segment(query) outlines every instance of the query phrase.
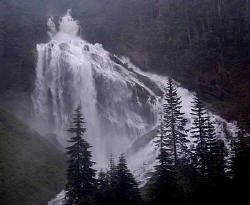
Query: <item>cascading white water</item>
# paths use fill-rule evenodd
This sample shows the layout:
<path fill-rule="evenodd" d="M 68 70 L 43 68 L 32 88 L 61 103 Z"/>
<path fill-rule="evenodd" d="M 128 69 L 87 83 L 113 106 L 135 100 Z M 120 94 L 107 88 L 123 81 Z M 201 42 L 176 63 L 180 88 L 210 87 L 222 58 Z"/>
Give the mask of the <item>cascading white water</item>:
<path fill-rule="evenodd" d="M 86 118 L 88 131 L 87 135 L 90 142 L 93 146 L 95 158 L 99 164 L 104 163 L 110 153 L 117 154 L 120 152 L 124 152 L 135 139 L 152 129 L 156 122 L 155 115 L 155 101 L 162 92 L 160 87 L 146 77 L 129 68 L 121 59 L 111 55 L 98 44 L 93 45 L 83 40 L 79 37 L 79 27 L 77 21 L 73 20 L 69 10 L 66 15 L 60 19 L 58 32 L 52 18 L 48 19 L 49 33 L 51 40 L 49 43 L 37 45 L 38 59 L 36 70 L 36 78 L 35 89 L 32 96 L 33 101 L 35 118 L 33 123 L 36 128 L 42 132 L 55 132 L 58 136 L 58 140 L 64 145 L 67 139 L 65 131 L 68 127 L 74 109 L 80 104 Z"/>
<path fill-rule="evenodd" d="M 42 133 L 52 132 L 57 134 L 58 141 L 64 146 L 68 138 L 66 131 L 69 128 L 73 110 L 80 104 L 86 119 L 88 131 L 87 136 L 89 141 L 93 146 L 93 153 L 99 167 L 103 167 L 111 152 L 115 155 L 122 152 L 128 153 L 128 159 L 131 166 L 140 181 L 145 181 L 145 173 L 152 169 L 155 159 L 155 152 L 152 143 L 152 137 L 145 140 L 140 141 L 141 137 L 145 134 L 154 129 L 157 122 L 157 115 L 162 96 L 164 92 L 164 87 L 167 77 L 159 76 L 154 74 L 142 72 L 126 58 L 120 58 L 113 55 L 103 49 L 102 45 L 98 44 L 93 45 L 80 38 L 78 22 L 73 19 L 69 10 L 64 17 L 59 20 L 59 27 L 57 31 L 53 18 L 49 18 L 48 23 L 50 42 L 37 45 L 38 58 L 36 70 L 36 75 L 35 88 L 32 96 L 34 111 L 33 126 Z M 185 89 L 178 87 L 179 94 L 182 98 L 183 104 L 183 111 L 189 121 L 189 128 L 192 120 L 190 114 L 193 94 Z M 234 126 L 214 114 L 213 117 L 216 122 L 217 133 L 223 136 L 223 132 L 226 128 L 234 136 Z M 137 143 L 141 146 L 136 152 L 133 149 Z"/>
<path fill-rule="evenodd" d="M 143 72 L 135 66 L 125 57 L 120 58 L 111 54 L 104 50 L 100 44 L 91 44 L 80 38 L 78 22 L 72 18 L 69 10 L 65 16 L 60 19 L 58 30 L 52 17 L 48 21 L 50 42 L 37 45 L 38 58 L 37 62 L 35 88 L 32 96 L 34 111 L 34 116 L 32 122 L 34 128 L 44 134 L 52 132 L 56 133 L 58 141 L 65 146 L 68 138 L 66 130 L 69 128 L 73 110 L 80 104 L 87 122 L 87 137 L 93 148 L 94 159 L 97 163 L 98 167 L 104 167 L 108 158 L 111 153 L 115 155 L 122 152 L 126 152 L 130 168 L 132 169 L 138 181 L 143 185 L 147 180 L 147 173 L 153 170 L 155 162 L 156 152 L 153 143 L 153 136 L 146 134 L 156 128 L 158 108 L 161 102 L 167 77 L 157 75 Z M 236 131 L 234 124 L 228 123 L 218 116 L 212 114 L 212 118 L 216 123 L 216 131 L 228 145 L 228 139 L 224 133 L 225 129 L 229 135 L 234 136 Z M 190 114 L 193 94 L 184 88 L 178 87 L 178 92 L 181 97 L 183 102 L 183 106 L 182 110 L 188 120 L 189 129 L 192 121 Z M 63 192 L 58 195 L 58 198 L 49 202 L 49 205 L 60 205 L 63 197 Z"/>

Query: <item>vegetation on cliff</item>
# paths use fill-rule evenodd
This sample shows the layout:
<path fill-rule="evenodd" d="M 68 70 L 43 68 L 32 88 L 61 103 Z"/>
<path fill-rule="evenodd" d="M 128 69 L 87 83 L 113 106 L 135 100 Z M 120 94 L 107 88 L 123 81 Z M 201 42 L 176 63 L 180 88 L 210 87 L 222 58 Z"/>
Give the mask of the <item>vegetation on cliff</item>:
<path fill-rule="evenodd" d="M 26 205 L 44 205 L 61 190 L 65 182 L 65 172 L 66 168 L 65 164 L 66 158 L 63 152 L 57 148 L 43 137 L 40 136 L 36 133 L 28 128 L 20 121 L 7 112 L 0 108 L 0 204 L 9 205 L 25 204 Z"/>

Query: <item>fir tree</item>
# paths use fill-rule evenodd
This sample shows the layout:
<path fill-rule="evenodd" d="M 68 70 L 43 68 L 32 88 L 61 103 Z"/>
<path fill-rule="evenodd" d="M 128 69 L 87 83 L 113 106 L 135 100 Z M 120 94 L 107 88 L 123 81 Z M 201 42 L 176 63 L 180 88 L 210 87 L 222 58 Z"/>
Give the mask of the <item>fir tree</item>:
<path fill-rule="evenodd" d="M 97 204 L 103 205 L 110 204 L 110 187 L 108 174 L 102 170 L 98 173 L 97 186 Z"/>
<path fill-rule="evenodd" d="M 111 153 L 109 163 L 109 167 L 108 174 L 110 187 L 111 187 L 115 188 L 117 184 L 117 169 L 114 159 L 113 155 Z"/>
<path fill-rule="evenodd" d="M 187 144 L 189 141 L 187 138 L 187 132 L 185 128 L 187 121 L 183 116 L 185 114 L 181 112 L 182 105 L 181 104 L 181 98 L 178 96 L 177 89 L 172 79 L 168 80 L 167 90 L 165 96 L 165 102 L 163 106 L 164 129 L 164 140 L 169 142 L 168 143 L 168 147 L 169 155 L 171 151 L 172 152 L 173 162 L 176 166 L 180 157 L 187 154 L 188 150 Z"/>
<path fill-rule="evenodd" d="M 79 106 L 75 111 L 73 119 L 73 125 L 68 131 L 73 135 L 68 142 L 71 144 L 67 149 L 67 154 L 69 158 L 68 162 L 67 177 L 67 183 L 65 189 L 66 194 L 65 195 L 65 201 L 64 199 L 66 205 L 79 205 L 92 204 L 96 186 L 95 174 L 95 170 L 93 168 L 94 162 L 91 160 L 92 156 L 91 151 L 89 150 L 91 146 L 89 145 L 87 141 L 83 138 L 86 131 L 85 125 L 84 127 L 85 122 Z"/>
<path fill-rule="evenodd" d="M 155 145 L 158 150 L 159 153 L 156 159 L 157 159 L 157 165 L 155 165 L 155 171 L 149 183 L 147 193 L 149 200 L 150 204 L 155 204 L 159 205 L 161 204 L 165 204 L 166 201 L 171 201 L 173 197 L 171 196 L 174 191 L 175 191 L 174 186 L 174 164 L 173 147 L 169 138 L 166 138 L 165 131 L 165 127 L 164 120 L 162 114 L 160 114 L 160 122 L 157 135 L 155 141 L 154 140 Z"/>
<path fill-rule="evenodd" d="M 197 203 L 202 199 L 208 195 L 212 195 L 218 199 L 216 200 L 222 200 L 225 196 L 226 189 L 225 166 L 225 148 L 223 140 L 218 140 L 216 134 L 214 124 L 211 120 L 209 115 L 206 111 L 204 106 L 200 99 L 196 96 L 194 99 L 192 110 L 193 122 L 191 129 L 191 133 L 193 138 L 196 145 L 193 150 L 195 155 L 194 159 L 194 165 L 197 171 L 198 171 L 198 175 L 195 196 L 198 200 L 197 199 Z M 213 200 L 209 198 L 207 201 L 208 204 L 212 203 Z"/>
<path fill-rule="evenodd" d="M 172 153 L 173 153 L 173 147 L 170 139 L 168 138 L 166 138 L 166 129 L 164 120 L 162 114 L 160 114 L 160 123 L 157 134 L 154 141 L 156 147 L 159 151 L 159 153 L 156 159 L 158 160 L 158 164 L 155 166 L 156 172 L 159 176 L 169 172 L 173 171 L 173 165 L 174 157 Z"/>
<path fill-rule="evenodd" d="M 139 190 L 138 185 L 132 174 L 129 169 L 128 169 L 126 160 L 124 155 L 122 154 L 119 159 L 119 161 L 117 165 L 117 187 L 116 185 L 117 193 L 117 204 L 122 205 L 126 205 L 130 204 L 132 205 L 136 205 L 141 203 L 140 191 Z"/>
<path fill-rule="evenodd" d="M 230 165 L 231 165 L 230 169 L 231 185 L 230 189 L 231 193 L 230 198 L 229 198 L 231 203 L 244 203 L 248 200 L 249 196 L 249 189 L 245 188 L 248 187 L 250 183 L 250 151 L 249 136 L 246 131 L 245 128 L 247 128 L 243 125 L 248 123 L 244 118 L 240 118 L 242 119 L 238 122 L 238 129 L 237 136 L 233 139 L 232 140 L 232 150 L 230 160 Z"/>
<path fill-rule="evenodd" d="M 208 165 L 207 163 L 208 171 L 208 177 L 210 180 L 217 181 L 221 181 L 225 180 L 226 174 L 225 176 L 226 163 L 225 158 L 226 154 L 224 142 L 222 140 L 218 140 L 216 136 L 216 134 L 214 124 L 211 120 L 209 114 L 207 114 L 207 145 L 208 151 L 207 149 L 208 155 Z"/>
<path fill-rule="evenodd" d="M 244 125 L 248 123 L 248 121 L 247 123 L 243 117 L 239 122 L 239 128 L 236 139 L 234 139 L 233 146 L 233 147 L 232 168 L 234 181 L 237 186 L 242 186 L 240 185 L 245 184 L 250 183 L 250 151 L 249 134 L 247 133 Z"/>
<path fill-rule="evenodd" d="M 109 200 L 109 205 L 116 205 L 117 203 L 118 198 L 117 197 L 117 167 L 114 160 L 112 153 L 110 156 L 109 165 L 109 170 L 107 172 L 108 182 L 109 186 L 108 190 Z"/>
<path fill-rule="evenodd" d="M 208 145 L 207 140 L 208 136 L 208 129 L 207 122 L 208 120 L 206 111 L 203 104 L 200 99 L 196 96 L 194 98 L 193 105 L 191 110 L 191 114 L 193 118 L 193 121 L 191 129 L 191 136 L 194 140 L 194 142 L 196 145 L 192 151 L 195 153 L 192 153 L 196 156 L 195 165 L 197 169 L 200 173 L 203 176 L 207 176 L 207 172 L 208 166 L 207 168 L 208 156 Z M 213 135 L 213 131 L 211 126 L 209 129 L 210 134 Z"/>
<path fill-rule="evenodd" d="M 173 81 L 170 78 L 168 81 L 166 94 L 165 95 L 165 102 L 163 106 L 163 114 L 160 114 L 160 123 L 157 136 L 154 142 L 159 152 L 157 159 L 158 163 L 155 167 L 155 173 L 154 173 L 149 186 L 149 200 L 154 204 L 163 204 L 167 201 L 177 201 L 177 187 L 176 174 L 179 167 L 181 163 L 181 159 L 186 158 L 188 154 L 188 149 L 187 144 L 189 141 L 187 138 L 185 127 L 187 120 L 183 117 L 184 113 L 181 112 L 182 103 L 180 97 L 178 96 L 177 89 Z"/>

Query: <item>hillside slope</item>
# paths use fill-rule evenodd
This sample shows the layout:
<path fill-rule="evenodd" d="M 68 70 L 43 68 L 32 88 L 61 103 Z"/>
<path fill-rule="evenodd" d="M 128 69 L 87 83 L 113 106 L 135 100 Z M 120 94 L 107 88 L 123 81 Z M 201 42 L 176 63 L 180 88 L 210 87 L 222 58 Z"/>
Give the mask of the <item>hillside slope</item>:
<path fill-rule="evenodd" d="M 24 124 L 0 108 L 0 204 L 7 205 L 42 205 L 46 204 L 48 200 L 55 196 L 63 187 L 65 180 L 64 172 L 65 168 L 65 159 L 64 154 L 48 141 L 42 137 L 28 129 Z"/>

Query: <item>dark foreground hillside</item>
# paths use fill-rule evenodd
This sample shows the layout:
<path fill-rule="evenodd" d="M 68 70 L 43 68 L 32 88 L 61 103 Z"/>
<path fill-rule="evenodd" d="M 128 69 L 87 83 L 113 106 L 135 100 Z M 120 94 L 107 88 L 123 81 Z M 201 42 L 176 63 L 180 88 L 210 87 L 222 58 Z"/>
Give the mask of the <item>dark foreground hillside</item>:
<path fill-rule="evenodd" d="M 0 204 L 5 205 L 42 205 L 46 204 L 48 200 L 52 198 L 63 188 L 65 180 L 65 160 L 64 153 L 58 149 L 48 141 L 34 132 L 30 130 L 21 122 L 8 113 L 1 109 L 0 110 Z"/>

